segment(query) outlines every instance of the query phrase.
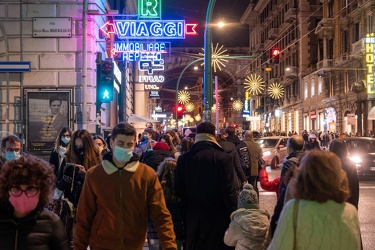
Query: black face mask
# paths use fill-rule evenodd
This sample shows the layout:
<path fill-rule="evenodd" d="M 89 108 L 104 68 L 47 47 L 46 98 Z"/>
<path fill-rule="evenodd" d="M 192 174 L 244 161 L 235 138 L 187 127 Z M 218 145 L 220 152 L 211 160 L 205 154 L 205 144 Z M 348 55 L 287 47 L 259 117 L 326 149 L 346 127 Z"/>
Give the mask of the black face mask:
<path fill-rule="evenodd" d="M 75 146 L 74 151 L 75 149 L 75 153 L 79 155 L 83 155 L 84 153 L 84 148 L 83 147 L 79 147 Z"/>

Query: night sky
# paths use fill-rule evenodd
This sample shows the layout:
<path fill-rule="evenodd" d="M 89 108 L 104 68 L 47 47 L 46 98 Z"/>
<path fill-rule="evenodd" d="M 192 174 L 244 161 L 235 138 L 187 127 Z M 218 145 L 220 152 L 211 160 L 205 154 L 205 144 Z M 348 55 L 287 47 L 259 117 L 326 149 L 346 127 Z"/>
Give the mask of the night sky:
<path fill-rule="evenodd" d="M 235 47 L 248 46 L 248 25 L 240 24 L 240 20 L 249 3 L 249 0 L 217 0 L 213 12 L 212 22 L 222 21 L 230 24 L 221 29 L 213 28 L 213 42 L 214 44 L 218 43 L 227 47 Z M 205 22 L 208 3 L 208 0 L 163 0 L 162 5 L 162 17 L 164 20 L 171 19 L 183 19 L 188 23 L 198 23 L 198 36 L 187 36 L 185 40 L 172 41 L 172 46 L 189 47 L 203 47 Z"/>

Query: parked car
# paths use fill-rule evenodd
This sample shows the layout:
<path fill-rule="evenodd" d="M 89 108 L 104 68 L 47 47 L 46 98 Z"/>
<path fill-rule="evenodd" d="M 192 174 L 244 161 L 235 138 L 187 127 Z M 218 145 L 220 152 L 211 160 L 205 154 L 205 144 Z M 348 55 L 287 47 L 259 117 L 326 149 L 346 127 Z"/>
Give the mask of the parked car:
<path fill-rule="evenodd" d="M 273 136 L 271 137 L 264 137 L 260 138 L 257 142 L 261 147 L 263 151 L 263 158 L 266 163 L 267 166 L 271 166 L 274 170 L 277 166 L 287 155 L 286 147 L 287 141 L 289 137 L 283 136 Z"/>
<path fill-rule="evenodd" d="M 349 137 L 345 139 L 348 148 L 349 158 L 354 162 L 358 172 L 359 176 L 375 176 L 375 138 L 359 137 Z"/>

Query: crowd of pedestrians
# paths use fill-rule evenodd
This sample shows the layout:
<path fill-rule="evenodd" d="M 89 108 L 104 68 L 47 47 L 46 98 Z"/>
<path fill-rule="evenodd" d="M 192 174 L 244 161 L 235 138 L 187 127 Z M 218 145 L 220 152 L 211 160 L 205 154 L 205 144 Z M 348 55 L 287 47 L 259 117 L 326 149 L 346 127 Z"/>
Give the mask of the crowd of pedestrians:
<path fill-rule="evenodd" d="M 73 131 L 68 127 L 63 127 L 58 134 L 48 162 L 34 156 L 23 153 L 22 141 L 15 135 L 9 135 L 1 140 L 0 175 L 0 249 L 126 249 L 142 249 L 146 241 L 150 250 L 191 249 L 219 250 L 226 249 L 361 249 L 361 240 L 358 216 L 359 184 L 356 169 L 347 158 L 346 144 L 342 139 L 332 137 L 327 133 L 304 132 L 300 135 L 290 132 L 286 147 L 287 155 L 282 161 L 280 178 L 269 180 L 261 146 L 254 141 L 255 134 L 251 131 L 246 131 L 239 137 L 235 128 L 230 126 L 219 130 L 210 122 L 200 122 L 194 133 L 189 129 L 183 134 L 176 130 L 156 131 L 152 123 L 148 123 L 140 134 L 130 123 L 120 123 L 114 126 L 108 138 L 92 135 L 85 129 Z M 259 207 L 258 181 L 263 190 L 275 192 L 277 201 L 272 215 Z M 68 209 L 74 223 L 68 224 L 62 209 Z M 63 202 L 69 205 L 59 207 Z M 329 150 L 321 150 L 323 146 Z"/>

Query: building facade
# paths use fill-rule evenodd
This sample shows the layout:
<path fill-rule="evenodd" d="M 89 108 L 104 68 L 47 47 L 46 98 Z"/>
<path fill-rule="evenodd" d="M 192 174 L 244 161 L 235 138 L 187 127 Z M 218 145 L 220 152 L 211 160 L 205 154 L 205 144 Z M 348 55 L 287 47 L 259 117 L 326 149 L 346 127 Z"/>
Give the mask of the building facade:
<path fill-rule="evenodd" d="M 242 18 L 242 22 L 250 24 L 250 49 L 252 53 L 258 55 L 258 60 L 250 66 L 250 71 L 263 77 L 267 87 L 276 82 L 281 84 L 284 89 L 284 96 L 279 99 L 272 99 L 269 95 L 254 96 L 254 105 L 260 107 L 254 115 L 260 115 L 263 121 L 265 130 L 294 131 L 301 133 L 304 129 L 309 130 L 365 134 L 373 129 L 373 122 L 368 119 L 370 110 L 373 105 L 373 90 L 367 91 L 367 86 L 372 84 L 371 79 L 367 78 L 367 71 L 365 53 L 365 42 L 366 34 L 370 34 L 374 25 L 373 17 L 374 5 L 373 1 L 364 0 L 360 1 L 307 1 L 258 1 L 249 5 Z M 269 51 L 273 48 L 278 48 L 280 52 L 279 60 L 276 64 L 269 55 Z M 265 69 L 271 67 L 271 72 Z"/>

